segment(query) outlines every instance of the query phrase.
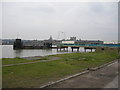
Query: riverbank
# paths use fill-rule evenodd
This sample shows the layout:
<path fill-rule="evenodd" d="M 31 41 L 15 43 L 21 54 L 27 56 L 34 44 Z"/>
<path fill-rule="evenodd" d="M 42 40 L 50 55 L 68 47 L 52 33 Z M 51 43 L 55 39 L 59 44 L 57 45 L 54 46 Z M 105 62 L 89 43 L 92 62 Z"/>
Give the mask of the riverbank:
<path fill-rule="evenodd" d="M 99 66 L 106 63 L 111 61 L 117 59 L 119 56 L 117 52 L 93 52 L 89 53 L 73 53 L 65 54 L 51 55 L 46 57 L 46 59 L 52 60 L 48 57 L 59 57 L 59 59 L 57 60 L 52 61 L 48 62 L 41 62 L 28 64 L 24 65 L 14 66 L 3 67 L 2 74 L 3 74 L 3 78 L 2 85 L 3 83 L 3 88 L 37 88 L 43 85 L 48 83 L 49 82 L 58 80 L 65 77 L 82 71 L 88 68 Z M 2 60 L 4 63 L 5 64 L 4 60 Z M 32 61 L 30 60 L 29 60 L 27 61 Z M 12 62 L 14 62 L 13 60 Z"/>

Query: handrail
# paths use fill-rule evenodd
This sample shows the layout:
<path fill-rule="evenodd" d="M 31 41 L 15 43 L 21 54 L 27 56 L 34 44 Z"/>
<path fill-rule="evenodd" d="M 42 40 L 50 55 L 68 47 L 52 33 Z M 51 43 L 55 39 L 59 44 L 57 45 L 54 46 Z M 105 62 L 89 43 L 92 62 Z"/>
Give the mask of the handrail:
<path fill-rule="evenodd" d="M 61 44 L 57 46 L 89 46 L 102 47 L 120 47 L 120 44 Z"/>

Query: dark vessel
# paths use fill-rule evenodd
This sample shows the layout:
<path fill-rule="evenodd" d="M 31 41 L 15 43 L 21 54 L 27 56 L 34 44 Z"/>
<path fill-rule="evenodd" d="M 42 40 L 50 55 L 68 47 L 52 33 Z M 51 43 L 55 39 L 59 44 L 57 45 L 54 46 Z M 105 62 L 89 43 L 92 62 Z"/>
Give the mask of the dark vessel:
<path fill-rule="evenodd" d="M 16 39 L 13 46 L 13 49 L 22 49 L 23 48 L 23 44 L 21 40 L 22 39 Z"/>
<path fill-rule="evenodd" d="M 22 41 L 21 39 L 16 39 L 13 45 L 13 49 L 51 49 L 52 47 L 52 43 L 47 41 L 42 42 L 39 46 L 39 43 L 38 45 L 34 43 L 35 44 L 31 44 L 27 45 L 23 42 Z"/>

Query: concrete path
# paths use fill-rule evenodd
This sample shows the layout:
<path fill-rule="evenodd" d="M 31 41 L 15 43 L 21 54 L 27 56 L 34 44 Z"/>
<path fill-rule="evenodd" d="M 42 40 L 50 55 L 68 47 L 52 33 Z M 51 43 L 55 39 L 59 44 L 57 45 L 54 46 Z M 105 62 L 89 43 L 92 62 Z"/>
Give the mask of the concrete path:
<path fill-rule="evenodd" d="M 104 88 L 116 88 L 117 87 L 118 89 L 118 76 L 116 76 L 113 80 L 113 81 L 107 84 Z"/>
<path fill-rule="evenodd" d="M 118 88 L 118 62 L 116 62 L 114 63 L 109 65 L 103 68 L 99 69 L 95 71 L 91 71 L 88 73 L 78 76 L 74 78 L 69 79 L 65 81 L 61 82 L 58 83 L 48 87 L 49 88 Z"/>

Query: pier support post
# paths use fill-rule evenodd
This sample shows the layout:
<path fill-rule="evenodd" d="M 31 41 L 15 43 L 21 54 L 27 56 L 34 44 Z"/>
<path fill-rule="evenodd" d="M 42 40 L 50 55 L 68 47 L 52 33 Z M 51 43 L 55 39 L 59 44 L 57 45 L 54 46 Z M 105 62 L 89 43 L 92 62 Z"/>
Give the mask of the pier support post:
<path fill-rule="evenodd" d="M 73 53 L 73 49 L 72 47 L 72 51 Z"/>
<path fill-rule="evenodd" d="M 60 50 L 61 52 L 61 47 Z"/>
<path fill-rule="evenodd" d="M 79 48 L 77 48 L 77 52 L 79 52 Z"/>
<path fill-rule="evenodd" d="M 68 49 L 67 47 L 67 51 L 68 53 Z"/>
<path fill-rule="evenodd" d="M 92 48 L 91 51 L 92 53 Z"/>

